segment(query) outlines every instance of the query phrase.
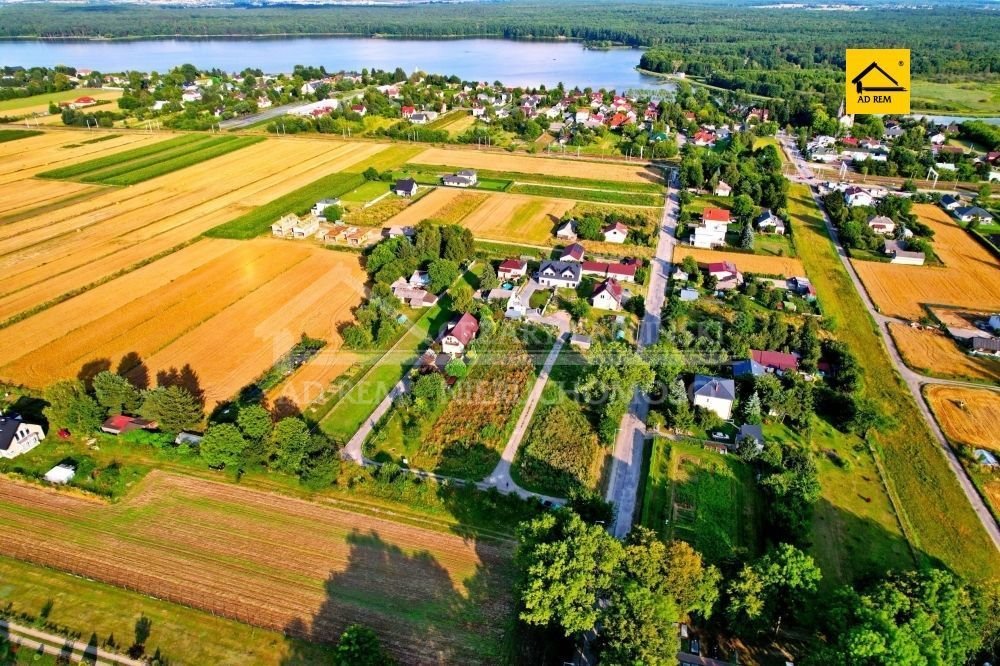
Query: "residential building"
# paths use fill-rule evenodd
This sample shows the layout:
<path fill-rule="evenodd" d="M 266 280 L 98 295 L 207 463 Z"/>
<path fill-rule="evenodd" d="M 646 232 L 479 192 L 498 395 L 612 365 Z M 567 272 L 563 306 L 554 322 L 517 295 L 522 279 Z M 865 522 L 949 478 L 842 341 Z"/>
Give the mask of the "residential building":
<path fill-rule="evenodd" d="M 694 288 L 687 287 L 682 289 L 679 293 L 679 299 L 683 302 L 692 302 L 698 300 L 699 296 L 698 290 Z"/>
<path fill-rule="evenodd" d="M 551 261 L 543 261 L 538 272 L 538 283 L 547 287 L 560 287 L 575 288 L 579 285 L 581 277 L 581 263 L 573 262 Z"/>
<path fill-rule="evenodd" d="M 519 279 L 527 275 L 527 261 L 519 259 L 508 259 L 501 263 L 498 268 L 497 273 L 498 278 L 505 279 Z"/>
<path fill-rule="evenodd" d="M 478 182 L 477 172 L 471 170 L 462 170 L 454 174 L 447 175 L 442 178 L 442 182 L 445 186 L 465 188 L 474 187 Z"/>
<path fill-rule="evenodd" d="M 1000 338 L 995 338 L 973 337 L 971 340 L 972 353 L 984 355 L 1000 356 Z"/>
<path fill-rule="evenodd" d="M 769 209 L 762 212 L 755 220 L 755 225 L 760 232 L 765 233 L 774 233 L 783 236 L 786 230 L 784 221 Z"/>
<path fill-rule="evenodd" d="M 582 262 L 585 255 L 585 248 L 581 245 L 577 243 L 573 243 L 573 244 L 566 246 L 559 255 L 559 260 L 566 262 Z"/>
<path fill-rule="evenodd" d="M 962 206 L 961 198 L 957 195 L 943 195 L 940 200 L 940 204 L 945 210 L 954 211 Z"/>
<path fill-rule="evenodd" d="M 429 292 L 424 288 L 420 286 L 412 285 L 402 277 L 396 280 L 390 287 L 395 297 L 405 304 L 412 308 L 419 308 L 430 307 L 436 304 L 438 300 L 438 296 Z"/>
<path fill-rule="evenodd" d="M 730 420 L 733 405 L 736 397 L 735 384 L 733 380 L 703 375 L 696 375 L 689 389 L 689 396 L 693 405 L 713 412 L 724 420 Z"/>
<path fill-rule="evenodd" d="M 996 332 L 1000 332 L 1000 314 L 993 314 L 989 317 L 988 324 L 991 329 Z"/>
<path fill-rule="evenodd" d="M 875 200 L 869 192 L 859 187 L 853 186 L 844 190 L 844 198 L 847 205 L 852 207 L 859 206 L 872 206 Z"/>
<path fill-rule="evenodd" d="M 708 249 L 725 245 L 725 235 L 731 220 L 729 211 L 716 208 L 707 208 L 703 210 L 701 223 L 694 228 L 694 232 L 691 237 L 691 244 L 696 247 Z"/>
<path fill-rule="evenodd" d="M 8 416 L 0 416 L 0 458 L 12 459 L 31 450 L 40 444 L 46 438 L 42 426 L 25 422 L 19 416 L 10 415 Z"/>
<path fill-rule="evenodd" d="M 792 276 L 786 282 L 787 288 L 794 293 L 804 297 L 808 300 L 815 300 L 816 296 L 816 291 L 808 278 L 799 276 Z"/>
<path fill-rule="evenodd" d="M 398 180 L 395 184 L 394 191 L 397 195 L 404 197 L 412 197 L 418 192 L 418 186 L 415 180 L 411 178 Z"/>
<path fill-rule="evenodd" d="M 729 197 L 731 195 L 732 189 L 728 184 L 720 180 L 716 186 L 713 193 L 717 196 Z"/>
<path fill-rule="evenodd" d="M 313 216 L 320 217 L 326 220 L 325 213 L 326 209 L 332 207 L 340 206 L 340 198 L 330 198 L 328 199 L 323 199 L 319 201 L 312 207 L 311 212 Z"/>
<path fill-rule="evenodd" d="M 881 235 L 891 235 L 895 230 L 896 226 L 893 220 L 887 216 L 877 215 L 868 219 L 867 223 L 870 229 L 874 232 Z"/>
<path fill-rule="evenodd" d="M 575 220 L 567 220 L 558 227 L 555 235 L 559 240 L 576 241 L 578 237 L 576 229 L 577 229 Z"/>
<path fill-rule="evenodd" d="M 993 218 L 991 214 L 983 208 L 976 206 L 964 207 L 955 209 L 955 215 L 960 221 L 968 223 L 974 220 L 984 223 L 990 222 Z"/>
<path fill-rule="evenodd" d="M 799 360 L 796 354 L 773 351 L 759 350 L 754 350 L 750 349 L 750 360 L 754 363 L 762 367 L 768 372 L 772 372 L 781 375 L 787 372 L 793 372 L 798 370 L 798 366 Z"/>
<path fill-rule="evenodd" d="M 289 214 L 284 216 L 279 220 L 271 225 L 272 236 L 283 238 L 302 239 L 310 237 L 316 234 L 319 230 L 319 220 L 316 216 L 312 215 L 302 218 L 294 214 Z"/>
<path fill-rule="evenodd" d="M 610 310 L 620 310 L 624 291 L 620 283 L 613 278 L 609 278 L 596 286 L 590 300 L 592 306 L 599 309 Z"/>
<path fill-rule="evenodd" d="M 442 351 L 453 356 L 462 354 L 475 337 L 479 329 L 479 322 L 471 313 L 464 313 L 458 320 L 447 325 L 441 340 Z"/>
<path fill-rule="evenodd" d="M 582 350 L 590 350 L 592 343 L 591 337 L 577 333 L 572 333 L 570 340 L 570 345 L 575 348 Z"/>
<path fill-rule="evenodd" d="M 884 240 L 884 253 L 892 258 L 890 263 L 914 265 L 923 265 L 925 262 L 925 256 L 923 252 L 906 251 L 900 241 L 892 240 Z"/>
<path fill-rule="evenodd" d="M 716 289 L 721 290 L 728 290 L 733 289 L 743 284 L 743 276 L 733 262 L 727 261 L 721 262 L 714 262 L 707 265 L 707 271 L 709 275 L 716 278 L 717 282 Z"/>
<path fill-rule="evenodd" d="M 628 230 L 627 226 L 620 222 L 615 222 L 605 227 L 602 231 L 605 243 L 606 242 L 618 244 L 623 244 L 627 238 Z"/>
<path fill-rule="evenodd" d="M 630 282 L 634 282 L 637 269 L 639 265 L 638 260 L 628 260 L 627 262 L 619 263 L 610 263 L 590 261 L 581 262 L 582 275 L 599 277 L 604 278 L 613 278 L 619 281 Z"/>

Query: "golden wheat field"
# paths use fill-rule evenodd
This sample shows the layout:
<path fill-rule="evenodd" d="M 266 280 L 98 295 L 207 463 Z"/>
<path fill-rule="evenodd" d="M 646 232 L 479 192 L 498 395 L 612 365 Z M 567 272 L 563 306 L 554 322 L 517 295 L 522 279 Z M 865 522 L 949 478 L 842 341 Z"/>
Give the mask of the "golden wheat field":
<path fill-rule="evenodd" d="M 410 159 L 410 163 L 450 166 L 498 171 L 631 182 L 662 182 L 658 171 L 646 166 L 635 166 L 558 158 L 525 156 L 472 150 L 465 148 L 450 149 L 438 148 L 431 148 Z"/>
<path fill-rule="evenodd" d="M 805 269 L 799 258 L 758 255 L 703 249 L 688 246 L 678 245 L 674 248 L 673 261 L 678 264 L 687 256 L 692 256 L 700 264 L 727 261 L 732 261 L 741 272 L 746 272 L 774 275 L 781 275 L 788 277 L 805 275 Z"/>
<path fill-rule="evenodd" d="M 263 239 L 243 242 L 207 239 L 139 270 L 10 326 L 4 332 L 7 343 L 0 352 L 0 376 L 34 386 L 44 386 L 58 379 L 75 376 L 84 368 L 116 367 L 123 356 L 137 354 L 151 375 L 189 366 L 197 374 L 209 405 L 228 398 L 271 366 L 305 334 L 327 340 L 332 348 L 339 348 L 338 326 L 353 319 L 351 311 L 363 299 L 365 278 L 357 255 L 326 251 L 313 245 Z"/>
<path fill-rule="evenodd" d="M 903 324 L 889 323 L 889 330 L 903 359 L 910 368 L 939 376 L 1000 381 L 1000 360 L 969 355 L 952 339 L 940 331 L 929 329 L 914 329 Z"/>
<path fill-rule="evenodd" d="M 415 226 L 423 220 L 432 218 L 441 210 L 454 201 L 461 198 L 464 192 L 454 188 L 448 188 L 438 187 L 411 204 L 402 211 L 385 222 L 387 226 Z"/>
<path fill-rule="evenodd" d="M 946 436 L 954 443 L 1000 451 L 1000 393 L 992 390 L 953 386 L 933 385 L 925 388 L 925 396 Z"/>
<path fill-rule="evenodd" d="M 854 260 L 854 265 L 872 299 L 884 314 L 919 320 L 925 313 L 922 305 L 970 306 L 979 309 L 1000 310 L 1000 262 L 961 228 L 941 208 L 928 204 L 916 204 L 913 208 L 920 220 L 936 231 L 932 246 L 945 266 L 912 266 Z"/>
<path fill-rule="evenodd" d="M 151 144 L 171 138 L 171 135 L 157 135 L 124 133 L 120 135 L 113 135 L 101 134 L 102 141 L 86 143 L 97 137 L 92 133 L 78 130 L 67 130 L 41 134 L 36 136 L 0 144 L 0 184 L 26 180 L 41 172 L 86 160 L 98 158 Z"/>
<path fill-rule="evenodd" d="M 517 243 L 544 244 L 554 240 L 554 231 L 560 219 L 564 215 L 574 206 L 576 202 L 560 199 L 550 199 L 513 194 L 489 194 L 485 200 L 461 221 L 462 226 L 470 229 L 477 238 Z"/>

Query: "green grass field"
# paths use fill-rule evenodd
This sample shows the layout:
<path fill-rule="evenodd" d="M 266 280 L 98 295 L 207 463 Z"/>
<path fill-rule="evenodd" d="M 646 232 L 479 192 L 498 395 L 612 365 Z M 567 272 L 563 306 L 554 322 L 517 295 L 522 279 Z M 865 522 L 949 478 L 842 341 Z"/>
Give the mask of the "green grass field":
<path fill-rule="evenodd" d="M 792 184 L 789 193 L 789 211 L 795 222 L 799 255 L 817 290 L 822 313 L 833 323 L 837 337 L 848 344 L 864 371 L 865 395 L 877 403 L 883 412 L 892 419 L 892 426 L 874 436 L 873 443 L 886 474 L 889 487 L 903 513 L 905 532 L 924 564 L 939 561 L 958 572 L 974 579 L 994 578 L 1000 571 L 1000 557 L 982 527 L 923 422 L 915 404 L 893 367 L 871 320 L 828 236 L 822 218 L 806 185 Z M 892 546 L 873 541 L 868 547 L 874 552 L 896 549 Z M 871 538 L 895 539 L 889 532 L 872 530 Z M 851 562 L 842 560 L 842 566 L 849 571 Z M 891 567 L 894 562 L 884 562 L 884 569 Z M 842 534 L 837 539 L 844 540 L 848 535 Z"/>
<path fill-rule="evenodd" d="M 660 207 L 664 206 L 664 199 L 662 195 L 566 187 L 532 184 L 516 183 L 506 190 L 512 193 L 529 195 L 609 204 Z"/>
<path fill-rule="evenodd" d="M 512 181 L 517 183 L 584 188 L 623 192 L 662 194 L 663 186 L 658 183 L 614 181 L 595 179 L 516 172 L 479 169 L 477 173 L 480 180 L 489 179 L 504 181 Z M 436 177 L 446 174 L 456 172 L 466 167 L 440 165 L 406 164 L 403 168 L 412 172 L 432 174 Z"/>
<path fill-rule="evenodd" d="M 268 232 L 271 224 L 288 213 L 305 214 L 319 199 L 339 197 L 365 183 L 361 174 L 344 172 L 328 175 L 253 210 L 235 219 L 218 226 L 206 232 L 206 236 L 217 238 L 246 239 L 253 238 Z"/>
<path fill-rule="evenodd" d="M 127 186 L 139 183 L 213 159 L 263 141 L 263 137 L 237 137 L 223 136 L 206 143 L 195 144 L 190 150 L 169 157 L 165 156 L 145 166 L 127 166 L 111 175 L 106 174 L 98 180 L 83 179 L 87 182 L 97 182 L 109 185 Z"/>
<path fill-rule="evenodd" d="M 370 181 L 362 184 L 353 190 L 339 197 L 345 202 L 365 203 L 389 191 L 391 183 L 380 181 Z"/>
<path fill-rule="evenodd" d="M 0 101 L 0 112 L 8 110 L 41 105 L 53 102 L 58 103 L 60 102 L 71 101 L 83 96 L 93 95 L 107 91 L 101 89 L 87 88 L 78 88 L 70 90 L 18 98 Z"/>
<path fill-rule="evenodd" d="M 705 449 L 700 445 L 669 441 L 661 438 L 655 440 L 650 448 L 648 468 L 640 516 L 641 523 L 667 538 L 681 539 L 690 543 L 710 561 L 723 562 L 735 557 L 746 559 L 754 556 L 758 548 L 758 496 L 752 469 L 736 457 L 724 455 Z"/>
<path fill-rule="evenodd" d="M 0 143 L 29 138 L 35 136 L 42 134 L 43 132 L 36 130 L 14 130 L 2 129 L 0 132 Z"/>
<path fill-rule="evenodd" d="M 987 82 L 975 81 L 941 83 L 915 80 L 912 83 L 911 106 L 914 111 L 922 111 L 965 114 L 970 115 L 1000 115 L 1000 81 Z"/>
<path fill-rule="evenodd" d="M 285 662 L 293 648 L 296 655 L 309 655 L 320 662 L 331 659 L 332 650 L 328 647 L 287 639 L 279 633 L 252 627 L 183 606 L 162 601 L 141 594 L 0 556 L 0 607 L 10 604 L 11 613 L 37 617 L 46 602 L 53 602 L 48 621 L 65 629 L 83 642 L 88 642 L 94 633 L 101 644 L 111 635 L 125 650 L 132 644 L 136 619 L 144 615 L 153 622 L 146 652 L 151 655 L 159 648 L 165 658 L 176 664 L 265 665 L 280 663 L 305 664 L 306 660 Z M 26 659 L 17 663 L 45 664 L 26 655 Z"/>

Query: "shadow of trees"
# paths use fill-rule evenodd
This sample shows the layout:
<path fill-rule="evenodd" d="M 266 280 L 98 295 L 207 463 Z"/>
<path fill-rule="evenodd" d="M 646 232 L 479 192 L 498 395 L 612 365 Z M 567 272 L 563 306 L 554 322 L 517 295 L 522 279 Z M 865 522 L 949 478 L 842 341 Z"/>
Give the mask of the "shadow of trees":
<path fill-rule="evenodd" d="M 508 547 L 476 542 L 475 552 L 479 560 L 465 580 L 455 580 L 435 554 L 427 550 L 406 550 L 384 538 L 375 528 L 367 532 L 356 530 L 347 535 L 349 550 L 346 566 L 330 575 L 325 584 L 326 599 L 313 617 L 294 620 L 285 627 L 286 635 L 321 643 L 334 643 L 349 625 L 357 623 L 375 630 L 385 649 L 402 664 L 489 664 L 500 662 L 511 609 Z M 309 646 L 294 642 L 282 664 L 287 666 L 317 663 Z M 445 557 L 458 557 L 443 543 L 440 554 Z M 467 571 L 459 562 L 452 561 L 453 571 Z M 434 532 L 427 532 L 429 542 L 434 542 Z"/>

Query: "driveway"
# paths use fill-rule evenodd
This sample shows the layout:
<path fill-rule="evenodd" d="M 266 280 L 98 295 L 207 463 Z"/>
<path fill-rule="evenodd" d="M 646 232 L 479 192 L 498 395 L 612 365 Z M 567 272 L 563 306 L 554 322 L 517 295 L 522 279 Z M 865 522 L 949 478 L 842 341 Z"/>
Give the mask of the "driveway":
<path fill-rule="evenodd" d="M 904 363 L 888 330 L 888 323 L 893 320 L 878 313 L 847 255 L 834 226 L 825 211 L 815 191 L 810 187 L 811 195 L 822 214 L 828 232 L 834 244 L 836 251 L 864 305 L 875 322 L 891 359 L 913 397 L 928 428 L 933 435 L 967 498 L 996 548 L 1000 549 L 1000 530 L 990 511 L 951 448 L 924 400 L 921 391 L 921 385 L 930 383 L 952 384 L 949 380 L 939 380 L 922 376 L 909 369 Z M 787 153 L 792 157 L 801 178 L 806 178 L 808 173 L 801 156 L 795 148 L 786 144 Z"/>
<path fill-rule="evenodd" d="M 649 408 L 648 396 L 637 390 L 619 428 L 614 450 L 606 497 L 615 507 L 615 518 L 612 530 L 615 537 L 624 538 L 630 530 L 633 522 L 641 476 L 644 443 L 646 435 L 645 422 Z M 646 311 L 638 331 L 638 348 L 642 348 L 654 344 L 659 338 L 662 310 L 675 242 L 678 208 L 678 193 L 676 187 L 676 172 L 672 171 L 655 254 L 651 265 L 650 282 L 645 303 Z"/>

